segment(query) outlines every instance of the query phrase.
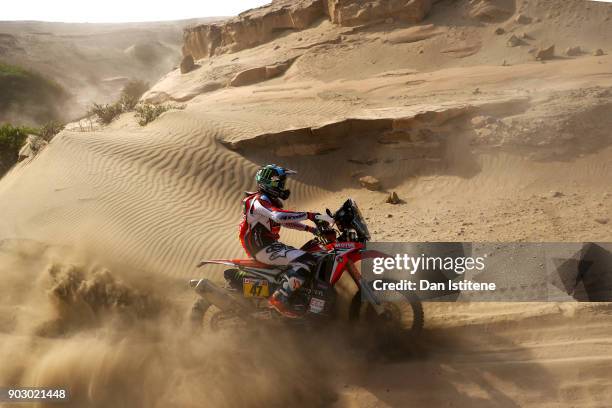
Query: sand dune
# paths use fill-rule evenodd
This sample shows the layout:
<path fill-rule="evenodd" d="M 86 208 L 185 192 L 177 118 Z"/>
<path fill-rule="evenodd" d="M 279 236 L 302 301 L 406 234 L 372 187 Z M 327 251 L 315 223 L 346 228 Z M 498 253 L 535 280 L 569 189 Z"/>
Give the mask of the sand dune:
<path fill-rule="evenodd" d="M 68 381 L 78 396 L 72 406 L 203 406 L 285 406 L 300 401 L 305 406 L 538 406 L 606 406 L 612 378 L 608 372 L 611 333 L 609 305 L 543 304 L 427 304 L 425 338 L 402 356 L 382 356 L 366 344 L 335 347 L 350 342 L 345 333 L 325 333 L 337 342 L 317 338 L 302 340 L 283 333 L 283 342 L 263 336 L 253 343 L 232 335 L 193 337 L 181 323 L 192 299 L 185 280 L 204 275 L 219 279 L 221 268 L 197 272 L 193 266 L 202 258 L 243 256 L 237 237 L 242 192 L 253 188 L 253 174 L 261 163 L 276 162 L 300 171 L 292 182 L 289 206 L 312 210 L 338 207 L 348 195 L 358 200 L 377 241 L 610 241 L 612 158 L 612 56 L 584 55 L 539 62 L 525 48 L 511 50 L 494 30 L 502 24 L 508 33 L 528 30 L 533 45 L 554 39 L 565 22 L 569 35 L 578 31 L 578 23 L 593 20 L 600 27 L 610 5 L 597 5 L 586 11 L 577 10 L 577 2 L 516 2 L 516 10 L 543 19 L 525 28 L 511 18 L 487 24 L 460 13 L 453 2 L 437 2 L 424 24 L 433 24 L 445 33 L 407 41 L 384 40 L 405 25 L 345 28 L 323 21 L 252 48 L 196 61 L 199 67 L 190 73 L 170 72 L 143 98 L 160 101 L 182 101 L 185 109 L 172 109 L 142 128 L 129 112 L 99 131 L 65 130 L 35 159 L 20 163 L 0 181 L 0 269 L 6 283 L 0 290 L 0 358 L 13 358 L 0 371 L 0 382 L 42 385 Z M 297 58 L 284 74 L 243 86 L 230 86 L 235 74 L 290 58 Z M 477 37 L 481 44 L 474 54 L 458 56 L 440 51 Z M 598 47 L 612 34 L 608 28 L 593 34 L 589 28 L 574 38 Z M 381 180 L 383 191 L 362 190 L 355 178 L 369 174 Z M 395 206 L 383 203 L 389 191 L 396 191 L 406 204 Z M 294 231 L 283 236 L 297 245 L 308 237 Z M 121 307 L 114 300 L 118 293 L 130 300 Z M 264 370 L 256 378 L 246 366 Z M 56 299 L 68 289 L 68 302 Z"/>

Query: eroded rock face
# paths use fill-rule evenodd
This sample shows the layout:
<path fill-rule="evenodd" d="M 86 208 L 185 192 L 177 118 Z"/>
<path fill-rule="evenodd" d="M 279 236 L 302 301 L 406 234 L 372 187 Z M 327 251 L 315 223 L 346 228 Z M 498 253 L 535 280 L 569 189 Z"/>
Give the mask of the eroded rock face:
<path fill-rule="evenodd" d="M 296 58 L 293 58 L 289 60 L 277 63 L 272 65 L 252 68 L 237 73 L 230 81 L 229 85 L 235 87 L 249 85 L 267 80 L 281 75 L 289 68 Z"/>
<path fill-rule="evenodd" d="M 420 22 L 431 9 L 433 0 L 274 0 L 270 5 L 248 11 L 224 22 L 198 25 L 185 29 L 184 36 L 183 55 L 193 55 L 195 60 L 216 55 L 238 51 L 256 46 L 272 40 L 286 30 L 304 30 L 320 19 L 328 19 L 341 26 L 353 26 L 386 21 Z"/>
<path fill-rule="evenodd" d="M 608 115 L 612 108 L 612 88 L 593 87 L 553 92 L 545 101 L 538 101 L 522 114 L 501 118 L 484 115 L 475 116 L 470 120 L 476 135 L 471 145 L 503 146 L 507 148 L 518 148 L 527 153 L 528 157 L 535 160 L 562 159 L 597 151 L 610 144 L 609 131 L 612 126 L 612 115 Z"/>
<path fill-rule="evenodd" d="M 199 59 L 229 52 L 233 52 L 252 47 L 269 41 L 285 30 L 301 30 L 310 26 L 319 19 L 325 17 L 323 0 L 275 0 L 268 6 L 247 11 L 232 19 L 218 23 L 199 25 L 185 29 L 184 36 L 183 55 L 191 54 L 195 59 Z"/>
<path fill-rule="evenodd" d="M 182 74 L 184 74 L 190 72 L 196 68 L 194 61 L 193 56 L 189 55 L 185 55 L 187 56 L 184 56 L 180 64 L 180 70 Z"/>
<path fill-rule="evenodd" d="M 366 24 L 371 22 L 382 21 L 392 17 L 394 21 L 414 22 L 412 23 L 421 22 L 431 9 L 432 4 L 432 0 L 328 0 L 328 13 L 332 22 L 339 25 L 346 26 L 353 26 Z"/>
<path fill-rule="evenodd" d="M 471 0 L 470 5 L 469 16 L 481 21 L 488 22 L 502 21 L 508 19 L 514 12 L 515 5 L 513 0 Z"/>

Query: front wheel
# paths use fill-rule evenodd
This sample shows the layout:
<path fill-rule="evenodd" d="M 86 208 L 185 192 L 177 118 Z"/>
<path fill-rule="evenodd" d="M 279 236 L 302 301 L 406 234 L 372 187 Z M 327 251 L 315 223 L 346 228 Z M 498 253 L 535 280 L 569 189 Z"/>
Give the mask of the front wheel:
<path fill-rule="evenodd" d="M 357 292 L 353 297 L 349 311 L 349 319 L 354 322 L 359 321 L 363 323 L 370 329 L 378 334 L 393 337 L 397 335 L 405 335 L 414 336 L 419 334 L 423 328 L 424 324 L 424 315 L 423 306 L 420 299 L 414 292 L 408 291 L 396 291 L 394 292 L 378 292 L 380 303 L 383 308 L 383 312 L 379 314 L 370 303 L 363 302 L 361 296 L 361 292 Z M 384 293 L 384 297 L 380 295 Z"/>

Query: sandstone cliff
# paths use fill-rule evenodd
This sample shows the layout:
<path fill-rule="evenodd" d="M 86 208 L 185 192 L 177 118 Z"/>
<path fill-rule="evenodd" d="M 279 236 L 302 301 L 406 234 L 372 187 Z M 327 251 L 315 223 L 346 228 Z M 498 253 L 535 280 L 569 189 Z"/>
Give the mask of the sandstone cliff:
<path fill-rule="evenodd" d="M 300 30 L 308 27 L 317 20 L 324 17 L 322 0 L 277 0 L 267 6 L 247 11 L 234 18 L 224 22 L 198 25 L 185 29 L 183 51 L 185 55 L 192 55 L 195 59 L 199 59 L 225 53 L 237 51 L 255 46 L 271 40 L 285 30 Z"/>
<path fill-rule="evenodd" d="M 328 0 L 328 7 L 327 11 L 330 18 L 333 23 L 345 26 L 354 26 L 391 18 L 398 20 L 415 23 L 423 20 L 431 8 L 432 0 L 372 0 L 368 1 L 356 0 Z"/>
<path fill-rule="evenodd" d="M 197 25 L 187 28 L 184 33 L 183 54 L 199 59 L 221 54 L 235 52 L 267 42 L 287 31 L 302 30 L 323 19 L 329 19 L 335 24 L 343 26 L 357 26 L 382 21 L 388 18 L 413 23 L 423 20 L 431 8 L 432 0 L 274 0 L 270 5 L 248 11 L 224 22 Z"/>

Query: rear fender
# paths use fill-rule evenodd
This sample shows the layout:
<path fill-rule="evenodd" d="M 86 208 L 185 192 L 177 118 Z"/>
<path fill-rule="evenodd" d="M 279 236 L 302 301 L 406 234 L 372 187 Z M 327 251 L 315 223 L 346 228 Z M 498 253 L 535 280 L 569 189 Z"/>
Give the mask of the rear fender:
<path fill-rule="evenodd" d="M 245 266 L 246 263 L 249 263 L 254 265 L 258 265 L 257 261 L 250 262 L 245 262 L 245 260 L 205 260 L 200 262 L 197 266 L 199 268 L 210 264 L 217 265 L 223 265 L 238 269 L 243 271 L 248 272 L 254 275 L 267 280 L 271 282 L 275 282 L 279 276 L 283 271 L 283 268 L 277 268 L 273 269 Z"/>
<path fill-rule="evenodd" d="M 190 287 L 194 289 L 197 294 L 199 295 L 209 303 L 225 311 L 231 311 L 246 310 L 250 307 L 249 303 L 240 297 L 233 297 L 224 289 L 216 285 L 208 279 L 192 279 L 190 282 Z"/>

